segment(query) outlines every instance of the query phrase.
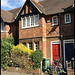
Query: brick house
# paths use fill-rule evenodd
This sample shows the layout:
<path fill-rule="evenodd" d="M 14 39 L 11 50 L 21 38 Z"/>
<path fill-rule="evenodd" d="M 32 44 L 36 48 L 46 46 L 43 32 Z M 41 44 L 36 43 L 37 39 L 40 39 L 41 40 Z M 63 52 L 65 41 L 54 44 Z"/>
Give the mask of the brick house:
<path fill-rule="evenodd" d="M 42 50 L 43 54 L 43 57 L 46 58 L 50 58 L 49 64 L 51 65 L 53 61 L 57 59 L 58 57 L 62 57 L 63 61 L 64 68 L 66 67 L 65 62 L 66 61 L 71 61 L 72 57 L 74 56 L 73 52 L 74 52 L 73 46 L 74 40 L 74 2 L 73 0 L 69 1 L 71 0 L 45 0 L 41 1 L 37 0 L 26 0 L 26 1 L 22 7 L 15 9 L 7 11 L 2 10 L 3 15 L 1 15 L 1 16 L 3 20 L 2 22 L 4 22 L 6 26 L 10 26 L 9 27 L 9 28 L 7 27 L 8 31 L 7 29 L 8 32 L 10 28 L 10 34 L 11 32 L 13 36 L 16 37 L 16 34 L 19 40 L 19 44 L 23 44 L 27 46 L 29 48 L 35 51 L 37 49 L 38 49 Z M 1 33 L 2 37 L 5 32 L 3 32 Z M 9 14 L 4 14 L 7 12 Z M 7 15 L 7 19 L 6 17 Z"/>

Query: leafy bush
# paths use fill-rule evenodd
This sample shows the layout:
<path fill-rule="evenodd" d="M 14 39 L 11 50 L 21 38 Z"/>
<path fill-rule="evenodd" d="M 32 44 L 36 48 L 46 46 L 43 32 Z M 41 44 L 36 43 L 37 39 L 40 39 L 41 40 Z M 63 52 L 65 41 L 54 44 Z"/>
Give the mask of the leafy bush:
<path fill-rule="evenodd" d="M 8 38 L 4 38 L 3 41 L 5 41 L 14 45 L 14 38 L 10 35 L 9 34 Z"/>
<path fill-rule="evenodd" d="M 1 41 L 1 67 L 4 69 L 6 69 L 6 67 L 8 64 L 11 58 L 11 50 L 14 45 L 13 46 L 14 40 L 12 36 L 12 38 L 8 37 L 10 38 L 5 38 L 2 40 Z M 11 40 L 11 41 L 10 42 L 10 40 Z"/>
<path fill-rule="evenodd" d="M 20 67 L 26 69 L 24 68 L 30 69 L 32 64 L 31 60 L 27 58 L 35 51 L 31 50 L 25 46 L 21 44 L 18 45 L 12 48 L 12 50 L 11 57 L 13 62 L 13 66 L 17 67 Z M 16 66 L 16 65 L 17 65 L 18 66 Z"/>
<path fill-rule="evenodd" d="M 43 59 L 43 54 L 41 50 L 37 49 L 31 56 L 31 59 L 34 64 L 33 68 L 35 69 L 40 68 L 42 59 Z"/>
<path fill-rule="evenodd" d="M 21 44 L 20 44 L 16 46 L 15 45 L 12 49 L 12 52 L 14 52 L 18 51 L 20 53 L 24 53 L 30 55 L 35 51 L 31 50 L 25 46 Z"/>

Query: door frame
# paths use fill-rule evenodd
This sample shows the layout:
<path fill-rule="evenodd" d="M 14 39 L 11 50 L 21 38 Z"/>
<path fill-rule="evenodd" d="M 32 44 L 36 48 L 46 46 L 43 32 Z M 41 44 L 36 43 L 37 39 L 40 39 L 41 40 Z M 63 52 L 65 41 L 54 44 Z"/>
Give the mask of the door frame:
<path fill-rule="evenodd" d="M 74 39 L 70 39 L 66 40 L 63 40 L 63 44 L 64 56 L 64 68 L 66 68 L 66 64 L 65 53 L 65 44 L 68 43 L 74 43 Z"/>
<path fill-rule="evenodd" d="M 53 59 L 52 47 L 53 44 L 60 44 L 60 58 L 61 56 L 61 41 L 59 40 L 55 40 L 57 41 L 51 41 L 51 66 L 52 64 L 53 60 L 52 57 Z"/>

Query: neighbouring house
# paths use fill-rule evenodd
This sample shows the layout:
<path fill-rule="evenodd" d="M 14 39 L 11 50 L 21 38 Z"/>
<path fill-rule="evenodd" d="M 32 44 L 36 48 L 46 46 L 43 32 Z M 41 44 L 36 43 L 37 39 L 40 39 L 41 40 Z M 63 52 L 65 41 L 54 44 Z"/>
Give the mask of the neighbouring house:
<path fill-rule="evenodd" d="M 2 37 L 7 36 L 11 33 L 15 38 L 15 39 L 19 40 L 19 44 L 23 44 L 27 46 L 29 48 L 35 51 L 35 50 L 39 49 L 42 50 L 42 51 L 44 55 L 43 57 L 46 58 L 50 58 L 49 64 L 51 65 L 53 61 L 57 59 L 59 57 L 61 57 L 63 61 L 63 65 L 65 69 L 66 67 L 66 61 L 71 61 L 71 60 L 74 56 L 74 48 L 73 50 L 74 44 L 74 0 L 45 0 L 41 1 L 37 0 L 26 0 L 26 1 L 22 7 L 7 11 L 1 10 L 2 23 L 1 24 L 1 35 Z"/>
<path fill-rule="evenodd" d="M 14 10 L 6 11 L 1 9 L 1 39 L 2 39 L 9 36 L 11 34 L 14 38 L 17 45 L 18 42 L 18 37 L 19 39 L 18 35 L 19 37 L 19 21 L 17 21 L 19 20 L 15 21 L 15 18 L 21 7 L 20 8 L 12 9 Z"/>

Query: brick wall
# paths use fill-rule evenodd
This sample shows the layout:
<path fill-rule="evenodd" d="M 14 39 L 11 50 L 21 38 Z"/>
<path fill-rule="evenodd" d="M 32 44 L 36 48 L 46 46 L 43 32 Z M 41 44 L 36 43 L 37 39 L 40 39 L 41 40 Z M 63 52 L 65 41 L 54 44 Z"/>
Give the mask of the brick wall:
<path fill-rule="evenodd" d="M 59 36 L 61 32 L 60 31 L 60 25 L 61 27 L 60 20 L 60 15 L 58 14 L 53 16 L 58 16 L 58 25 L 52 26 L 52 16 L 47 16 L 46 19 L 46 26 L 47 26 L 46 29 L 47 32 L 46 33 L 47 37 L 50 37 Z M 61 14 L 62 20 L 62 30 L 63 36 L 75 35 L 74 34 L 74 12 L 70 12 L 71 16 L 71 23 L 65 24 L 65 21 L 64 16 L 66 13 L 65 14 Z M 47 22 L 49 19 L 50 21 L 51 22 Z"/>
<path fill-rule="evenodd" d="M 12 35 L 13 36 L 15 41 L 15 45 L 17 45 L 19 42 L 18 38 L 19 40 L 19 21 L 16 22 L 11 24 L 10 25 L 11 30 L 10 31 Z"/>
<path fill-rule="evenodd" d="M 43 36 L 43 29 L 42 25 L 43 21 L 42 23 L 42 18 L 41 16 L 39 23 L 40 25 L 38 27 L 34 27 L 26 28 L 22 29 L 22 20 L 20 18 L 19 23 L 19 39 L 28 38 L 41 37 Z M 44 24 L 43 23 L 43 25 L 44 25 Z"/>
<path fill-rule="evenodd" d="M 5 31 L 1 32 L 1 39 L 2 39 L 9 36 L 9 34 L 10 26 L 7 24 L 4 25 L 4 30 Z"/>

